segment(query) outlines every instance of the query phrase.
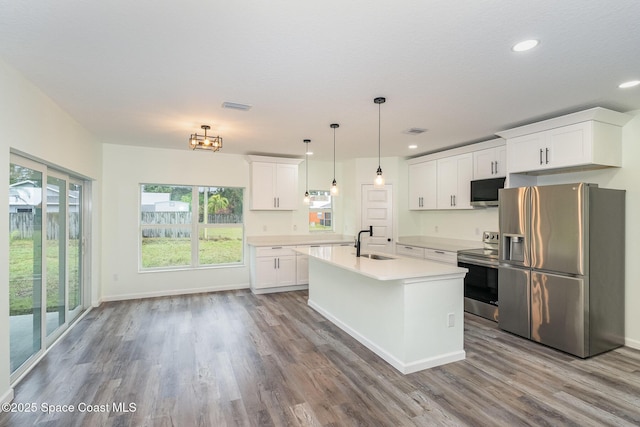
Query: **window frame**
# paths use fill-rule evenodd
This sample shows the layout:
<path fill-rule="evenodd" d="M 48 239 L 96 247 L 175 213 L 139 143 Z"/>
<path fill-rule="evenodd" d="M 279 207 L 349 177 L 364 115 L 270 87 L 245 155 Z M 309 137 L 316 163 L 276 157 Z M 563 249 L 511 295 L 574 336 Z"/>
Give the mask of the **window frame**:
<path fill-rule="evenodd" d="M 329 214 L 329 220 L 332 225 L 328 228 L 315 228 L 311 226 L 312 222 L 310 217 L 308 223 L 308 231 L 311 233 L 332 233 L 335 231 L 334 208 L 334 202 L 335 198 L 331 194 L 330 190 L 309 190 L 310 198 L 308 209 L 308 215 L 314 212 L 318 213 L 322 212 L 324 215 Z M 312 208 L 314 197 L 315 196 L 321 195 L 317 193 L 323 193 L 322 196 L 326 196 L 329 201 L 329 207 L 327 207 L 316 209 Z"/>
<path fill-rule="evenodd" d="M 139 183 L 138 188 L 138 268 L 139 272 L 151 272 L 185 270 L 195 270 L 217 268 L 223 268 L 240 267 L 245 265 L 245 239 L 246 241 L 244 218 L 244 200 L 246 189 L 242 187 L 199 185 L 173 184 L 151 183 Z M 142 194 L 145 186 L 153 186 L 191 188 L 191 200 L 189 204 L 190 222 L 162 224 L 145 224 L 142 220 L 143 206 Z M 143 233 L 144 229 L 160 229 L 189 230 L 190 250 L 189 264 L 185 264 L 165 266 L 156 266 L 144 267 L 143 262 Z M 230 189 L 237 189 L 242 190 L 243 207 L 241 214 L 241 223 L 207 223 L 201 222 L 199 212 L 200 204 L 199 193 L 201 188 Z M 240 246 L 240 260 L 235 262 L 205 264 L 200 262 L 200 250 L 201 244 L 200 231 L 240 227 L 242 236 Z"/>

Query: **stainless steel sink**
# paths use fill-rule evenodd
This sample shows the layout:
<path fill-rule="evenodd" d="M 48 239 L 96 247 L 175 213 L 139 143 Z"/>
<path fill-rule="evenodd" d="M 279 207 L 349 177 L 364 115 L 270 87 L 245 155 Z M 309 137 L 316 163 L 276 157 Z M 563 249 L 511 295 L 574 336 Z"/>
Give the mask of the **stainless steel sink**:
<path fill-rule="evenodd" d="M 375 254 L 361 254 L 361 257 L 364 257 L 375 260 L 390 260 L 395 258 L 391 257 Z"/>

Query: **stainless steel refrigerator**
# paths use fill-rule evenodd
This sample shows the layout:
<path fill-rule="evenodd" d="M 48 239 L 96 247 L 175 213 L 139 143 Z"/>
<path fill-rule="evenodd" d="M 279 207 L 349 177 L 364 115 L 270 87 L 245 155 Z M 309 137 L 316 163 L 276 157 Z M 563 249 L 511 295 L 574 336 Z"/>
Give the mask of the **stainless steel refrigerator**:
<path fill-rule="evenodd" d="M 625 194 L 623 190 L 603 189 L 594 184 L 570 184 L 502 189 L 499 193 L 499 219 L 500 235 L 498 283 L 499 328 L 577 356 L 584 358 L 624 345 L 624 282 Z"/>

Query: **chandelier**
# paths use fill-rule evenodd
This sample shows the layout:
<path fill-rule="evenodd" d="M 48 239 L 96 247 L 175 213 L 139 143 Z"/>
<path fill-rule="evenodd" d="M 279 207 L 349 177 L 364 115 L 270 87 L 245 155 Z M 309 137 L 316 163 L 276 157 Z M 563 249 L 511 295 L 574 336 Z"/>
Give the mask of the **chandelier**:
<path fill-rule="evenodd" d="M 204 135 L 200 135 L 196 133 L 190 135 L 189 142 L 189 147 L 193 150 L 198 149 L 202 149 L 214 151 L 218 151 L 222 148 L 223 144 L 222 137 L 218 136 L 208 136 L 206 131 L 210 129 L 210 125 L 202 125 L 201 127 L 204 131 Z"/>

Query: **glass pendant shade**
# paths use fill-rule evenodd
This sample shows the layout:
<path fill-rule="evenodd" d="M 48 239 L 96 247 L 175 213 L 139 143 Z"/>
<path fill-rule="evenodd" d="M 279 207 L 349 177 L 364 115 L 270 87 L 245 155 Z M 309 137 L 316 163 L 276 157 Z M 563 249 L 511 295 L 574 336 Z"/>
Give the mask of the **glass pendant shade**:
<path fill-rule="evenodd" d="M 381 167 L 379 166 L 377 170 L 376 177 L 374 181 L 374 186 L 377 187 L 384 187 L 385 183 L 385 182 Z"/>
<path fill-rule="evenodd" d="M 378 137 L 379 135 L 378 142 L 378 155 L 379 163 L 378 168 L 376 172 L 376 177 L 374 181 L 374 186 L 378 188 L 384 186 L 385 182 L 382 171 L 381 166 L 380 156 L 381 148 L 381 141 L 380 143 L 381 135 L 381 126 L 380 109 L 381 111 L 380 105 L 387 100 L 383 97 L 378 97 L 374 99 L 374 103 L 378 104 L 379 108 L 379 116 Z"/>
<path fill-rule="evenodd" d="M 335 176 L 336 175 L 335 171 L 336 167 L 336 130 L 339 126 L 339 124 L 335 123 L 330 125 L 334 132 L 333 145 L 333 179 L 330 192 L 332 196 L 337 196 L 339 193 Z"/>
<path fill-rule="evenodd" d="M 305 171 L 306 175 L 305 190 L 306 188 L 304 195 L 303 202 L 306 206 L 310 204 L 310 196 L 308 188 L 308 176 L 309 166 L 308 159 L 309 151 L 308 146 L 311 141 L 312 140 L 306 139 L 302 141 L 305 145 Z"/>

